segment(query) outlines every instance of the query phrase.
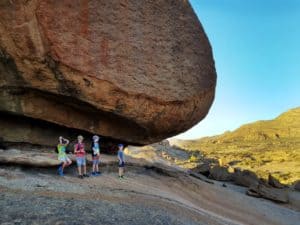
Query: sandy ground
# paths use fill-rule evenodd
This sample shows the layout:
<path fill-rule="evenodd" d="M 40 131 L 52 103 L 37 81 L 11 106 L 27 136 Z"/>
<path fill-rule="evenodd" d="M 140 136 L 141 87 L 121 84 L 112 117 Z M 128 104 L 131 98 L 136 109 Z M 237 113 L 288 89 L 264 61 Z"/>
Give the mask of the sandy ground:
<path fill-rule="evenodd" d="M 169 172 L 165 172 L 165 166 L 159 169 L 146 166 L 141 162 L 137 164 L 132 163 L 127 168 L 126 178 L 120 181 L 117 176 L 117 167 L 112 163 L 106 162 L 101 168 L 102 176 L 82 179 L 77 178 L 74 167 L 67 169 L 65 177 L 57 177 L 55 168 L 26 168 L 11 166 L 1 166 L 0 171 L 0 224 L 123 224 L 127 225 L 138 224 L 210 224 L 214 225 L 227 224 L 280 225 L 278 224 L 295 225 L 300 223 L 300 212 L 290 208 L 266 200 L 245 196 L 244 189 L 233 185 L 222 187 L 222 183 L 210 184 L 189 176 L 181 171 L 171 168 Z"/>

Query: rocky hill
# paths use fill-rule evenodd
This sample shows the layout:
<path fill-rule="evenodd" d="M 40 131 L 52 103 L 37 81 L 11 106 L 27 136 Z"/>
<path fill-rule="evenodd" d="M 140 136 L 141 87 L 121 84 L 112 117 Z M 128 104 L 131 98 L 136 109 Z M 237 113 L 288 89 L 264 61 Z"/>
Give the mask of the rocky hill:
<path fill-rule="evenodd" d="M 196 140 L 189 141 L 181 140 L 172 140 L 171 143 L 194 154 L 199 153 L 203 154 L 207 157 L 211 158 L 215 158 L 222 162 L 222 164 L 227 164 L 233 167 L 238 167 L 253 171 L 261 177 L 266 178 L 270 173 L 284 183 L 290 184 L 297 180 L 300 180 L 300 107 L 290 110 L 284 113 L 273 120 L 255 122 L 250 124 L 244 125 L 234 131 L 225 133 L 221 135 L 211 137 L 207 137 Z"/>

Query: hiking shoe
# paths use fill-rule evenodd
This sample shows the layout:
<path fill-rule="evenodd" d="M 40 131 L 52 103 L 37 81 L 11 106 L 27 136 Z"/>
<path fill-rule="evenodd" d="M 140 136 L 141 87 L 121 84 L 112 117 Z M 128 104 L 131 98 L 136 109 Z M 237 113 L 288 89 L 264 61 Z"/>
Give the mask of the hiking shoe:
<path fill-rule="evenodd" d="M 62 168 L 59 168 L 58 172 L 59 176 L 64 176 L 64 174 Z"/>
<path fill-rule="evenodd" d="M 59 175 L 62 173 L 62 166 L 60 166 L 57 171 Z"/>
<path fill-rule="evenodd" d="M 83 177 L 89 177 L 89 175 L 87 174 L 83 174 Z"/>
<path fill-rule="evenodd" d="M 78 178 L 83 179 L 83 175 L 78 175 Z"/>
<path fill-rule="evenodd" d="M 97 175 L 96 172 L 92 172 L 91 174 L 92 176 L 96 176 Z"/>
<path fill-rule="evenodd" d="M 96 175 L 101 175 L 101 172 L 97 171 L 99 172 L 96 172 Z"/>
<path fill-rule="evenodd" d="M 122 174 L 121 179 L 125 179 L 123 175 Z"/>

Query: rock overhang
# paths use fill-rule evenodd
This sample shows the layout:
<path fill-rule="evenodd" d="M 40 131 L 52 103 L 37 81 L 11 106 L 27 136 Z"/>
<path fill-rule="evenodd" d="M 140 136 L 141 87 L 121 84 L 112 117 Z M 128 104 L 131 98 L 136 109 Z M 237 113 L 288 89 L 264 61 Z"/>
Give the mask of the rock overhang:
<path fill-rule="evenodd" d="M 85 131 L 140 145 L 152 143 L 185 131 L 205 117 L 213 101 L 216 81 L 216 76 L 211 48 L 202 27 L 190 6 L 182 1 L 146 1 L 142 4 L 138 0 L 128 1 L 115 0 L 109 3 L 98 1 L 59 1 L 43 0 L 11 3 L 3 3 L 0 7 L 1 14 L 0 45 L 2 51 L 0 76 L 1 80 L 2 111 L 52 123 L 61 126 Z"/>

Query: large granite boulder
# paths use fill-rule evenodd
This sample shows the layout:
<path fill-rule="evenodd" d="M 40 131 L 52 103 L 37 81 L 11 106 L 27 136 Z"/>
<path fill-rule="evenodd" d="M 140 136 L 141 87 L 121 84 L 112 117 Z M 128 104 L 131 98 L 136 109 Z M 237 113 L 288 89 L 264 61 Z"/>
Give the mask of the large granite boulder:
<path fill-rule="evenodd" d="M 33 141 L 29 134 L 26 138 L 15 134 L 12 129 L 11 133 L 0 131 L 0 136 L 5 141 L 36 142 L 32 144 L 44 144 L 47 133 L 37 131 L 43 122 L 59 125 L 63 129 L 68 128 L 94 133 L 135 144 L 149 144 L 177 134 L 190 128 L 205 117 L 214 99 L 216 76 L 211 47 L 200 23 L 188 2 L 179 0 L 150 1 L 146 0 L 25 0 L 1 0 L 0 5 L 0 106 L 1 119 L 7 114 L 20 117 L 24 121 L 30 118 L 35 130 L 38 136 Z M 18 123 L 11 120 L 10 127 L 18 127 Z"/>

